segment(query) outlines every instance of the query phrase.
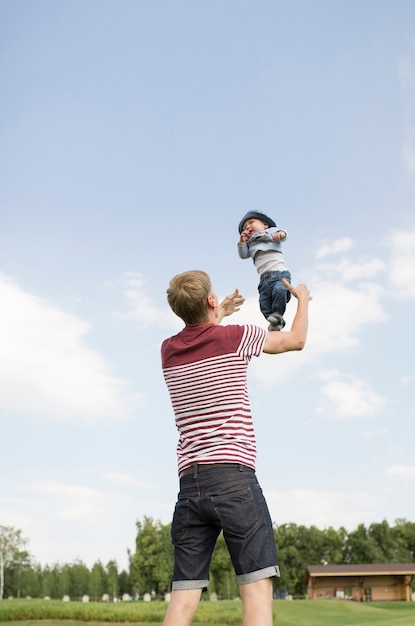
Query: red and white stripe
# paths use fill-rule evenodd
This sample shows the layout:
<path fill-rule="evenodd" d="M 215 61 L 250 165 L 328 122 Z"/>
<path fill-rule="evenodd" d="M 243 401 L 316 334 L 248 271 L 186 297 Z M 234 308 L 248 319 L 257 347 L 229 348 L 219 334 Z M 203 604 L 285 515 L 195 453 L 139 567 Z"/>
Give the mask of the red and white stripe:
<path fill-rule="evenodd" d="M 261 354 L 266 332 L 262 329 L 253 325 L 239 326 L 235 325 L 225 326 L 204 324 L 193 327 L 187 327 L 177 335 L 165 341 L 162 347 L 163 372 L 169 391 L 179 433 L 178 453 L 178 472 L 193 463 L 233 462 L 242 463 L 255 469 L 256 453 L 256 444 L 247 387 L 247 368 L 250 358 Z"/>

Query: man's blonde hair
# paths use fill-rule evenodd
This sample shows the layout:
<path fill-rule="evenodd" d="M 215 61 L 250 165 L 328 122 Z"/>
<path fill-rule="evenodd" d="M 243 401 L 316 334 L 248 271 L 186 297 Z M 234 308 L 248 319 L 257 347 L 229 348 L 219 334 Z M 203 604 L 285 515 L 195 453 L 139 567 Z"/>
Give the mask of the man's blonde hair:
<path fill-rule="evenodd" d="M 191 325 L 208 321 L 208 310 L 207 299 L 212 290 L 211 280 L 208 274 L 202 271 L 196 270 L 191 270 L 174 276 L 170 281 L 167 291 L 167 299 L 170 306 L 174 313 L 184 321 L 186 325 Z"/>

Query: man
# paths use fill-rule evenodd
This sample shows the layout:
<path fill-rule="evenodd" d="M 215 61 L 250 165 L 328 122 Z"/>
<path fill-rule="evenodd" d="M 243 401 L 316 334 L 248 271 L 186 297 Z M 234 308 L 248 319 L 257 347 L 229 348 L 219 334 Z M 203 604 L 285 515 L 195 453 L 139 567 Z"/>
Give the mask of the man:
<path fill-rule="evenodd" d="M 222 531 L 237 575 L 244 612 L 243 626 L 272 626 L 272 576 L 280 576 L 271 518 L 255 474 L 256 444 L 247 389 L 247 366 L 252 356 L 258 356 L 263 352 L 273 354 L 302 349 L 306 341 L 308 322 L 308 305 L 311 295 L 305 284 L 294 287 L 285 281 L 285 286 L 297 300 L 297 310 L 290 332 L 271 332 L 250 324 L 219 326 L 223 317 L 239 309 L 244 300 L 237 290 L 219 305 L 209 277 L 205 272 L 194 270 L 174 276 L 167 291 L 169 306 L 185 323 L 185 329 L 164 341 L 161 350 L 163 372 L 170 396 L 179 433 L 177 452 L 180 489 L 173 517 L 171 534 L 174 547 L 174 576 L 171 599 L 163 624 L 167 626 L 190 626 L 204 589 L 208 586 L 210 561 L 218 535 Z"/>

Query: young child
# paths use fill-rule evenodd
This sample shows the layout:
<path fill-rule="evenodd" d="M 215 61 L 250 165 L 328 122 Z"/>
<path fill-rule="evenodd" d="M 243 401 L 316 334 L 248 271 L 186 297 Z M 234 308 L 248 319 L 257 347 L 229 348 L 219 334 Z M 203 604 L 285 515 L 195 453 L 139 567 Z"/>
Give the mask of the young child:
<path fill-rule="evenodd" d="M 286 306 L 292 295 L 282 284 L 283 277 L 291 284 L 291 276 L 284 259 L 282 252 L 281 242 L 286 240 L 287 232 L 277 228 L 273 220 L 261 212 L 250 211 L 242 219 L 239 224 L 240 239 L 238 243 L 239 256 L 243 259 L 251 257 L 260 276 L 260 280 L 258 288 L 259 294 L 259 304 L 262 313 L 269 323 L 268 330 L 282 330 L 285 325 L 284 315 Z"/>

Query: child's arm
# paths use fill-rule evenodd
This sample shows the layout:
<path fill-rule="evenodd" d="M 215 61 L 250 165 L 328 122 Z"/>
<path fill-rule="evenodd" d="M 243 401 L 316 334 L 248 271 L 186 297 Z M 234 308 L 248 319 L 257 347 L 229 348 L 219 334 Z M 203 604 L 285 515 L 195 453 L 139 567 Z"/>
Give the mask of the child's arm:
<path fill-rule="evenodd" d="M 250 237 L 248 232 L 246 231 L 242 231 L 239 242 L 238 243 L 238 253 L 240 257 L 240 258 L 245 259 L 249 258 L 249 250 L 247 242 Z"/>
<path fill-rule="evenodd" d="M 239 243 L 239 245 L 242 245 L 246 243 L 250 237 L 250 233 L 246 230 L 243 230 L 241 233 Z"/>

